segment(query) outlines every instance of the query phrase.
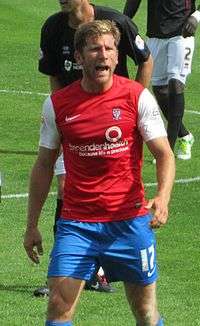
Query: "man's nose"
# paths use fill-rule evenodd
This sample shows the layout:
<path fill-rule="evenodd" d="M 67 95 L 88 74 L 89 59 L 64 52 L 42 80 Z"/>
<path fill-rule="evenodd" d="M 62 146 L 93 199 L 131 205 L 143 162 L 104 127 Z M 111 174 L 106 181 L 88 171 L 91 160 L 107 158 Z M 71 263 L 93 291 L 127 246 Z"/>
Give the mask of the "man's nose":
<path fill-rule="evenodd" d="M 107 58 L 107 52 L 105 47 L 101 47 L 100 51 L 99 52 L 101 56 L 101 57 L 106 58 Z"/>

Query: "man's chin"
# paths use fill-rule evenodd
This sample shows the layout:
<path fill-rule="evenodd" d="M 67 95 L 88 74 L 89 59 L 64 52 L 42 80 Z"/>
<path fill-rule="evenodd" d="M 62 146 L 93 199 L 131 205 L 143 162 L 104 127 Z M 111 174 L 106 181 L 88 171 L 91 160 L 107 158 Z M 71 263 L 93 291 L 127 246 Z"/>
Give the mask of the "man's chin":
<path fill-rule="evenodd" d="M 101 82 L 105 82 L 109 81 L 109 80 L 111 77 L 111 75 L 109 71 L 105 71 L 107 72 L 96 72 L 94 78 L 96 79 L 94 80 L 99 80 Z"/>

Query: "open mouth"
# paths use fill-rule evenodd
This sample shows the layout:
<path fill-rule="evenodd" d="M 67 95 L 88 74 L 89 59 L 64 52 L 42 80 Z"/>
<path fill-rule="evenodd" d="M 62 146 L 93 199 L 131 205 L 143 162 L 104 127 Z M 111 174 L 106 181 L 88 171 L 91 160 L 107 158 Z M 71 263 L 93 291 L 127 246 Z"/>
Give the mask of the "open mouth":
<path fill-rule="evenodd" d="M 98 65 L 95 67 L 96 71 L 108 71 L 109 70 L 109 66 L 105 65 Z"/>

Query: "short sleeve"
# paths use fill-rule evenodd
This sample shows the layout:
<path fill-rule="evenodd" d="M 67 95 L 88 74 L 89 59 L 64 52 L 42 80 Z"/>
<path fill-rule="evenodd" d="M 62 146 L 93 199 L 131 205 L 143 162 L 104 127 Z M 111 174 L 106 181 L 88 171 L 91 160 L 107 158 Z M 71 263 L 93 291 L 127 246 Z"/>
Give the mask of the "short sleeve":
<path fill-rule="evenodd" d="M 166 137 L 167 135 L 163 121 L 160 114 L 158 105 L 155 99 L 151 93 L 146 89 L 144 89 L 140 95 L 138 103 L 138 126 L 140 133 L 142 136 L 144 141 L 147 142 L 153 139 L 161 137 Z"/>
<path fill-rule="evenodd" d="M 39 146 L 45 147 L 51 149 L 57 149 L 60 145 L 60 136 L 58 131 L 57 128 L 55 120 L 55 114 L 50 96 L 45 100 L 45 101 L 43 105 L 42 118 L 41 126 L 40 131 L 40 135 Z"/>

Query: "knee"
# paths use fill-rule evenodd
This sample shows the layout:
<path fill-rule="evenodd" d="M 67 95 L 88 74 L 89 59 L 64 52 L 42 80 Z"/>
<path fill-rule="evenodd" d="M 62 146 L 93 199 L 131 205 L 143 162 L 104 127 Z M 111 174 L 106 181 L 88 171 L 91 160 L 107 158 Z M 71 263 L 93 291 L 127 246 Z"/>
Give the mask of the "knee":
<path fill-rule="evenodd" d="M 155 96 L 158 97 L 163 97 L 168 96 L 168 85 L 163 85 L 159 86 L 152 86 L 153 91 Z"/>
<path fill-rule="evenodd" d="M 138 309 L 137 316 L 137 326 L 145 326 L 147 325 L 152 326 L 156 326 L 159 319 L 159 314 L 157 310 L 156 306 L 149 304 L 145 304 L 141 305 L 140 309 Z"/>
<path fill-rule="evenodd" d="M 169 85 L 168 83 L 169 90 L 169 94 L 178 95 L 178 94 L 182 94 L 184 91 L 184 85 L 180 80 L 173 78 L 169 80 Z"/>
<path fill-rule="evenodd" d="M 67 298 L 62 296 L 58 291 L 51 291 L 50 294 L 49 298 L 47 316 L 48 314 L 48 319 L 53 320 L 58 319 L 71 320 L 72 316 L 73 304 L 74 303 L 67 299 Z"/>

